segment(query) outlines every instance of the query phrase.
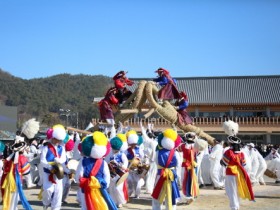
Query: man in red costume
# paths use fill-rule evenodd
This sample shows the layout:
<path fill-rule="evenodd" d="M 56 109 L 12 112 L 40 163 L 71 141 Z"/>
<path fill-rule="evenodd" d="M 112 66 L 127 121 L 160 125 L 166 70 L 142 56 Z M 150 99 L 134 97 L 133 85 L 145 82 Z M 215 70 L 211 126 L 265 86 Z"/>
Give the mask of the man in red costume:
<path fill-rule="evenodd" d="M 131 86 L 135 83 L 134 82 L 130 80 L 126 77 L 126 73 L 128 72 L 123 71 L 119 71 L 113 78 L 115 87 L 116 87 L 118 91 L 117 90 L 117 95 L 116 95 L 119 101 L 119 104 L 123 104 L 121 103 L 128 98 L 131 94 L 131 90 L 130 92 L 126 87 L 127 86 Z"/>
<path fill-rule="evenodd" d="M 112 125 L 114 125 L 115 124 L 114 119 L 113 106 L 118 104 L 119 102 L 119 101 L 116 96 L 117 92 L 117 90 L 115 87 L 111 87 L 107 92 L 104 98 L 104 99 L 101 100 L 98 105 L 99 105 L 100 116 L 101 120 L 106 122 Z"/>

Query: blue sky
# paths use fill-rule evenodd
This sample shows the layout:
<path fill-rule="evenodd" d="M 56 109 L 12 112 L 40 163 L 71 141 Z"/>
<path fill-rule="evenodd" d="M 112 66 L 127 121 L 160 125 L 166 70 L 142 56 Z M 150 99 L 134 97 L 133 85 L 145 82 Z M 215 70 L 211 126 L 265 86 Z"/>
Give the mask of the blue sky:
<path fill-rule="evenodd" d="M 0 0 L 0 68 L 15 76 L 27 79 L 45 77 L 63 73 L 112 76 L 120 70 L 126 70 L 130 78 L 156 77 L 155 70 L 159 67 L 163 67 L 169 70 L 172 76 L 179 77 L 264 75 L 280 75 L 280 1 L 274 0 L 148 0 Z"/>

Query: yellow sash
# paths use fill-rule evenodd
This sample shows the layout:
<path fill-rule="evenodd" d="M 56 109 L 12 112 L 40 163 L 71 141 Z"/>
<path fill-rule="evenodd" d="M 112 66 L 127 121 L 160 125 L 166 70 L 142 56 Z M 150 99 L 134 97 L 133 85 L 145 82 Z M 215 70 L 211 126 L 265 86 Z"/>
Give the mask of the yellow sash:
<path fill-rule="evenodd" d="M 165 179 L 164 183 L 159 196 L 159 202 L 162 204 L 165 198 L 166 197 L 167 197 L 168 209 L 171 210 L 172 208 L 172 189 L 171 182 L 174 181 L 174 175 L 171 169 L 173 168 L 165 168 L 163 174 L 163 176 Z"/>
<path fill-rule="evenodd" d="M 241 169 L 236 165 L 232 166 L 228 166 L 228 168 L 230 168 L 232 172 L 232 173 L 236 175 L 237 184 L 239 197 L 243 199 L 249 199 L 250 201 L 251 197 L 250 192 L 246 182 L 245 178 Z"/>
<path fill-rule="evenodd" d="M 11 168 L 6 177 L 5 178 L 4 183 L 3 181 L 2 189 L 5 189 L 4 193 L 3 202 L 3 210 L 10 210 L 11 195 L 16 192 L 16 184 L 15 179 L 13 174 L 13 170 L 14 164 L 11 164 Z"/>
<path fill-rule="evenodd" d="M 104 199 L 100 191 L 101 186 L 97 178 L 91 175 L 89 184 L 91 200 L 94 201 L 93 204 L 95 210 L 108 210 L 108 208 L 107 204 Z"/>

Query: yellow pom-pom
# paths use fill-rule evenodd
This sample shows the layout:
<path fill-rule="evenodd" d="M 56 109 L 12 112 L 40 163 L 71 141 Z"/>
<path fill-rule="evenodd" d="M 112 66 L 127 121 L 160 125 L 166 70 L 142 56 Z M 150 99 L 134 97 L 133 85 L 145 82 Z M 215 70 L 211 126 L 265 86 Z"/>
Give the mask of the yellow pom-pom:
<path fill-rule="evenodd" d="M 177 132 L 172 129 L 166 129 L 163 133 L 164 137 L 171 139 L 173 141 L 175 141 L 177 138 Z"/>
<path fill-rule="evenodd" d="M 122 142 L 127 142 L 127 138 L 125 134 L 117 134 L 117 136 L 120 140 L 121 139 Z"/>
<path fill-rule="evenodd" d="M 57 124 L 53 126 L 53 129 L 61 129 L 65 130 L 65 127 L 64 126 L 60 124 Z"/>
<path fill-rule="evenodd" d="M 127 132 L 126 135 L 127 137 L 132 134 L 136 134 L 137 135 L 136 131 L 135 130 L 131 130 Z"/>
<path fill-rule="evenodd" d="M 91 135 L 93 135 L 94 143 L 97 145 L 102 146 L 106 146 L 108 144 L 108 140 L 106 136 L 101 132 L 100 131 L 96 131 Z"/>

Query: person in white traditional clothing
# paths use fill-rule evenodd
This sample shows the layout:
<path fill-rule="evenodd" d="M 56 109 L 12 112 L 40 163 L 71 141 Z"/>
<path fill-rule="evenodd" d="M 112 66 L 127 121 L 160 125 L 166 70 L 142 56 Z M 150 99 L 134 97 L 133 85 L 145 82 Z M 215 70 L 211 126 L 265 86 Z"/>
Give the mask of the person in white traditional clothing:
<path fill-rule="evenodd" d="M 265 160 L 258 150 L 256 150 L 257 156 L 259 162 L 259 166 L 255 176 L 256 176 L 256 180 L 258 181 L 260 185 L 265 185 L 265 181 L 263 177 L 264 176 L 264 172 L 265 172 L 267 168 L 267 164 Z"/>
<path fill-rule="evenodd" d="M 33 154 L 33 158 L 30 162 L 31 167 L 30 171 L 31 177 L 33 183 L 38 183 L 39 179 L 39 173 L 38 166 L 40 162 L 40 150 L 38 150 L 38 141 L 42 140 L 40 138 L 36 138 L 31 141 L 30 148 L 30 153 Z"/>
<path fill-rule="evenodd" d="M 143 143 L 143 138 L 137 134 L 135 130 L 131 130 L 126 133 L 126 134 L 129 147 L 126 152 L 127 157 L 129 162 L 129 168 L 131 169 L 128 178 L 128 193 L 130 197 L 134 193 L 136 198 L 140 198 L 141 188 L 145 182 L 143 178 L 138 172 L 138 167 L 136 167 L 132 169 L 133 164 L 132 164 L 135 160 L 140 162 L 143 161 L 144 155 L 143 149 L 139 146 Z"/>
<path fill-rule="evenodd" d="M 44 173 L 43 174 L 43 191 L 42 195 L 43 201 L 43 208 L 46 209 L 50 206 L 52 210 L 57 210 L 61 209 L 63 188 L 62 181 L 60 177 L 63 172 L 59 170 L 59 166 L 65 164 L 66 160 L 66 155 L 65 148 L 61 145 L 66 136 L 66 132 L 64 126 L 59 124 L 52 127 L 50 143 L 43 147 L 40 159 L 43 169 Z"/>
<path fill-rule="evenodd" d="M 246 166 L 245 164 L 244 168 L 249 176 L 250 176 L 252 169 L 252 160 L 250 155 L 249 154 L 249 150 L 247 146 L 241 143 L 240 146 L 243 148 L 240 148 L 241 152 L 243 152 L 245 160 L 246 160 Z"/>
<path fill-rule="evenodd" d="M 209 167 L 210 163 L 209 156 L 209 150 L 207 146 L 203 151 L 199 152 L 202 153 L 198 156 L 199 160 L 201 157 L 201 161 L 200 166 L 198 172 L 198 178 L 199 188 L 203 188 L 207 185 L 212 185 L 212 181 L 211 179 Z"/>
<path fill-rule="evenodd" d="M 256 146 L 252 143 L 251 143 L 247 144 L 247 146 L 249 151 L 248 153 L 251 159 L 252 168 L 250 173 L 249 175 L 251 182 L 253 186 L 258 185 L 259 185 L 259 181 L 256 179 L 256 175 L 260 164 L 258 158 L 257 154 L 258 152 L 254 147 Z"/>
<path fill-rule="evenodd" d="M 280 184 L 280 156 L 278 152 L 278 148 L 274 146 L 271 150 L 269 154 L 265 157 L 265 159 L 267 162 L 267 169 L 268 169 L 274 173 L 275 173 L 277 177 L 275 182 L 276 184 Z"/>
<path fill-rule="evenodd" d="M 78 149 L 78 145 L 79 145 L 81 141 L 79 133 L 75 132 L 74 131 L 73 137 L 73 141 L 74 139 L 75 145 L 73 151 L 73 159 L 77 160 L 78 162 L 82 157 L 79 150 Z"/>
<path fill-rule="evenodd" d="M 128 199 L 128 198 L 124 192 L 128 192 L 124 190 L 124 182 L 127 177 L 128 173 L 127 169 L 128 165 L 128 160 L 124 152 L 120 151 L 123 144 L 123 141 L 120 139 L 127 136 L 123 135 L 118 135 L 110 139 L 110 144 L 112 149 L 108 156 L 107 154 L 105 159 L 108 164 L 110 171 L 111 176 L 110 183 L 108 190 L 113 200 L 118 208 L 124 207 L 122 206 L 127 203 Z"/>
<path fill-rule="evenodd" d="M 75 144 L 72 138 L 72 136 L 70 136 L 67 134 L 65 139 L 63 141 L 66 154 L 66 161 L 64 165 L 62 166 L 66 166 L 64 168 L 63 186 L 62 202 L 63 204 L 67 204 L 68 203 L 66 200 L 70 191 L 71 185 L 73 180 L 71 177 L 71 176 L 73 173 L 74 172 L 70 170 L 70 166 L 68 165 L 71 159 L 73 152 L 72 152 L 74 148 Z"/>
<path fill-rule="evenodd" d="M 39 163 L 37 167 L 38 167 L 39 179 L 38 183 L 36 184 L 41 187 L 42 187 L 43 183 L 43 177 L 44 171 L 41 163 Z M 38 149 L 40 156 L 41 155 L 42 151 L 45 145 L 46 146 L 48 144 L 50 139 L 46 139 L 48 140 L 42 140 L 38 146 Z M 40 162 L 40 157 L 39 155 L 39 160 Z"/>
<path fill-rule="evenodd" d="M 224 184 L 222 180 L 222 167 L 220 163 L 221 158 L 222 160 L 223 154 L 223 148 L 221 144 L 221 140 L 218 139 L 214 139 L 214 145 L 211 152 L 209 156 L 210 164 L 210 173 L 212 181 L 214 185 L 214 189 L 215 189 L 219 190 L 224 189 Z"/>
<path fill-rule="evenodd" d="M 158 144 L 152 131 L 153 130 L 152 126 L 154 126 L 152 124 L 148 124 L 148 130 L 146 131 L 144 125 L 143 127 L 142 122 L 140 122 L 140 127 L 142 132 L 144 151 L 144 155 L 146 160 L 146 164 L 150 165 L 149 166 L 149 170 L 147 174 L 146 175 L 146 185 L 145 183 L 146 189 L 146 193 L 151 194 L 153 191 L 155 180 L 157 173 L 157 165 L 155 161 L 156 155 L 156 150 L 157 144 Z"/>
<path fill-rule="evenodd" d="M 223 154 L 229 149 L 230 149 L 229 143 L 227 141 L 223 141 Z M 225 181 L 226 169 L 224 165 L 222 165 L 222 175 L 221 180 L 224 184 Z"/>
<path fill-rule="evenodd" d="M 25 175 L 24 174 L 24 178 L 26 185 L 27 188 L 32 188 L 36 186 L 37 185 L 33 183 L 33 176 L 35 172 L 37 167 L 33 164 L 34 156 L 38 155 L 30 152 L 30 148 L 28 145 L 24 150 L 23 155 L 27 158 L 31 168 L 30 169 L 30 173 L 29 173 Z"/>

